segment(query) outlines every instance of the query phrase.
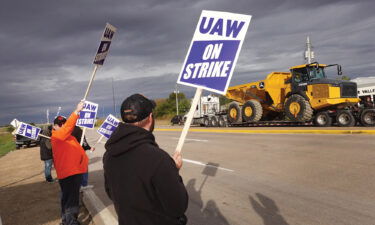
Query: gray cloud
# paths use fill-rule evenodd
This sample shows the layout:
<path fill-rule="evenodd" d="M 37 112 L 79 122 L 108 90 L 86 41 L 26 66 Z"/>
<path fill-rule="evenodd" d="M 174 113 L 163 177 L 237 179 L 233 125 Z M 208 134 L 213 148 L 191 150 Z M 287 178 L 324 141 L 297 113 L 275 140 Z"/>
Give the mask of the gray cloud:
<path fill-rule="evenodd" d="M 118 105 L 125 96 L 138 91 L 154 98 L 166 97 L 173 90 L 200 14 L 202 9 L 234 12 L 254 15 L 237 64 L 232 81 L 232 85 L 263 79 L 270 71 L 287 71 L 290 66 L 303 63 L 302 54 L 304 50 L 306 35 L 311 36 L 318 62 L 343 64 L 344 73 L 352 77 L 373 75 L 375 71 L 373 35 L 375 31 L 375 16 L 372 10 L 375 5 L 374 1 L 324 1 L 272 0 L 268 1 L 252 0 L 227 1 L 223 0 L 197 0 L 193 1 L 171 0 L 162 0 L 145 1 L 141 0 L 115 1 L 82 0 L 78 1 L 69 0 L 63 2 L 46 0 L 32 1 L 6 0 L 0 9 L 0 39 L 1 43 L 0 48 L 0 124 L 5 124 L 15 117 L 25 121 L 45 121 L 45 108 L 56 109 L 61 105 L 65 114 L 71 111 L 83 95 L 93 67 L 91 63 L 98 46 L 105 23 L 109 22 L 118 28 L 113 41 L 110 52 L 103 67 L 99 69 L 89 100 L 98 102 L 102 106 L 102 114 L 112 112 L 112 98 L 111 77 L 115 78 L 116 101 Z M 183 91 L 192 96 L 195 89 L 184 87 Z"/>

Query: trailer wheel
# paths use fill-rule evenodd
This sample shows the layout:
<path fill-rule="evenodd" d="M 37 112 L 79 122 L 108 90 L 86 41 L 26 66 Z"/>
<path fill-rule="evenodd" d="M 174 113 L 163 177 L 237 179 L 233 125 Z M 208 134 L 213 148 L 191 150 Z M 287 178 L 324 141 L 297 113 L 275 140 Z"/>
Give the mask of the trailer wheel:
<path fill-rule="evenodd" d="M 316 126 L 323 127 L 328 127 L 332 125 L 332 119 L 329 114 L 328 112 L 322 111 L 324 112 L 320 112 L 315 115 L 314 119 L 314 123 Z"/>
<path fill-rule="evenodd" d="M 347 110 L 342 110 L 338 112 L 336 118 L 337 125 L 341 127 L 350 127 L 355 125 L 355 119 L 351 112 Z"/>
<path fill-rule="evenodd" d="M 236 102 L 231 102 L 228 108 L 228 122 L 231 123 L 240 123 L 242 122 L 242 118 L 241 111 L 239 104 Z"/>
<path fill-rule="evenodd" d="M 214 116 L 210 118 L 210 126 L 213 127 L 217 127 L 218 125 L 218 121 L 216 117 L 217 116 Z"/>
<path fill-rule="evenodd" d="M 374 126 L 375 126 L 375 110 L 373 109 L 366 109 L 361 113 L 360 120 L 361 118 L 361 123 L 362 125 L 367 127 Z"/>
<path fill-rule="evenodd" d="M 254 99 L 248 101 L 243 105 L 242 110 L 242 116 L 244 121 L 249 122 L 255 122 L 259 121 L 262 117 L 263 111 L 262 107 L 259 101 L 258 101 Z"/>
<path fill-rule="evenodd" d="M 302 122 L 306 122 L 311 120 L 313 115 L 313 110 L 311 107 L 310 103 L 304 98 L 300 95 L 296 94 L 294 94 L 287 99 L 284 106 L 285 114 L 291 121 Z"/>
<path fill-rule="evenodd" d="M 219 127 L 226 127 L 227 125 L 227 124 L 223 116 L 220 116 L 219 119 L 218 123 Z"/>
<path fill-rule="evenodd" d="M 209 127 L 210 125 L 210 123 L 209 118 L 205 117 L 203 120 L 203 124 L 205 127 Z"/>

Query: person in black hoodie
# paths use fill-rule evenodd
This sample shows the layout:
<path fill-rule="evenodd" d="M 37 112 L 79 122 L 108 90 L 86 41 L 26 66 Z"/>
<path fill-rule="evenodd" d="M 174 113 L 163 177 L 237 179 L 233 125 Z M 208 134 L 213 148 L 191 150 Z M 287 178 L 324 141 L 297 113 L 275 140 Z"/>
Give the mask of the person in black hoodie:
<path fill-rule="evenodd" d="M 52 148 L 51 144 L 50 139 L 45 138 L 41 138 L 40 143 L 40 157 L 43 162 L 44 160 L 45 168 L 44 170 L 45 180 L 50 183 L 54 182 L 54 179 L 52 178 L 51 171 L 53 163 L 53 159 Z M 51 136 L 52 126 L 53 125 L 49 125 L 46 129 L 42 130 L 42 134 L 49 137 Z"/>
<path fill-rule="evenodd" d="M 121 106 L 121 117 L 125 123 L 120 123 L 105 145 L 106 151 L 103 158 L 103 162 L 105 183 L 105 187 L 107 194 L 114 204 L 116 212 L 118 216 L 119 225 L 182 225 L 188 223 L 185 214 L 188 204 L 188 195 L 179 172 L 182 165 L 182 158 L 180 153 L 174 153 L 173 158 L 156 144 L 154 135 L 152 133 L 154 126 L 154 120 L 152 111 L 155 106 L 154 102 L 139 94 L 135 94 L 125 99 Z"/>

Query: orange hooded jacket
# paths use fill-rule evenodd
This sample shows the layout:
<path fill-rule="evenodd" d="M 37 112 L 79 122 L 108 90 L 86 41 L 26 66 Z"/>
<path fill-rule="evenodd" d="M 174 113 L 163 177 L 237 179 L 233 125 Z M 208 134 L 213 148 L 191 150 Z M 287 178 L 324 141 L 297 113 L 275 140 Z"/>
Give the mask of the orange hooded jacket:
<path fill-rule="evenodd" d="M 74 128 L 79 115 L 77 115 L 73 112 L 67 120 L 65 124 L 58 130 L 53 130 L 51 138 L 52 150 L 53 154 L 54 166 L 56 170 L 58 180 L 59 179 L 63 179 L 71 175 L 86 173 L 88 166 L 88 158 L 84 150 L 75 137 L 71 135 Z"/>

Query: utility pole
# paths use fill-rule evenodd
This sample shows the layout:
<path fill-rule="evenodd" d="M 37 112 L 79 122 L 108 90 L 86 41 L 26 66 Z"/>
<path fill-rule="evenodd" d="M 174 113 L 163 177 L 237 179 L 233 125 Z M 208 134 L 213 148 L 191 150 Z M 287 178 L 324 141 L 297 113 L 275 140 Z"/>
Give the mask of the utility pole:
<path fill-rule="evenodd" d="M 61 109 L 60 105 L 58 108 L 58 110 L 56 116 L 56 117 L 59 116 Z"/>
<path fill-rule="evenodd" d="M 113 110 L 114 114 L 113 114 L 116 118 L 117 113 L 116 115 L 116 107 L 115 100 L 114 85 L 114 80 L 112 76 L 112 86 L 113 100 Z"/>
<path fill-rule="evenodd" d="M 313 50 L 312 52 L 313 46 L 311 44 L 309 36 L 307 36 L 306 47 L 305 53 L 304 57 L 307 63 L 309 64 L 313 62 L 315 58 L 314 54 Z"/>
<path fill-rule="evenodd" d="M 49 109 L 47 109 L 46 112 L 47 120 L 47 124 L 49 124 Z"/>
<path fill-rule="evenodd" d="M 176 100 L 176 107 L 177 115 L 179 115 L 179 109 L 178 98 L 178 94 L 179 92 L 177 84 L 176 83 L 174 94 L 175 92 Z"/>

